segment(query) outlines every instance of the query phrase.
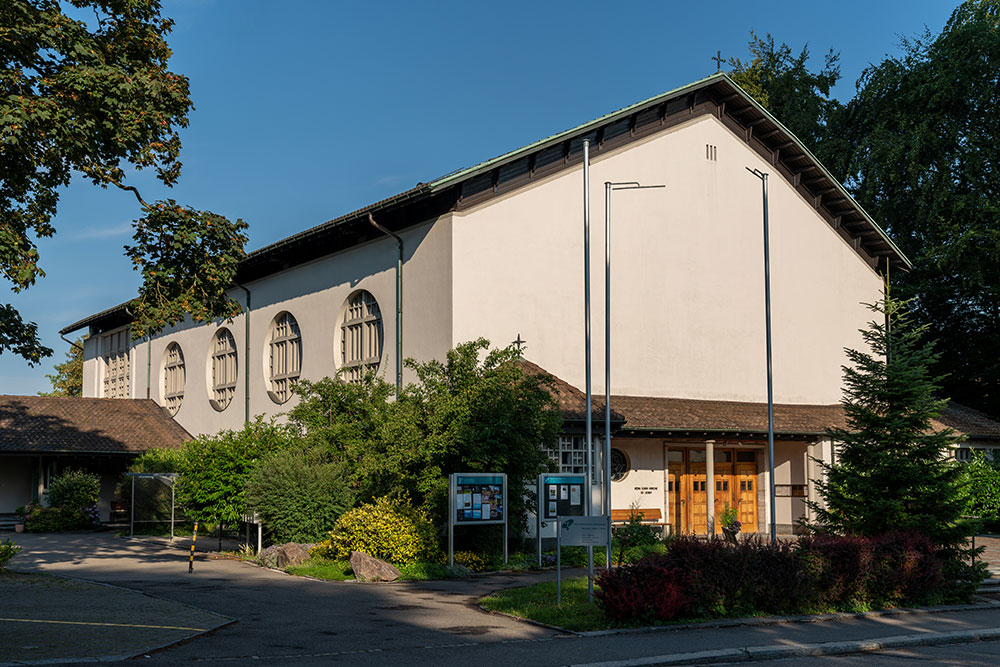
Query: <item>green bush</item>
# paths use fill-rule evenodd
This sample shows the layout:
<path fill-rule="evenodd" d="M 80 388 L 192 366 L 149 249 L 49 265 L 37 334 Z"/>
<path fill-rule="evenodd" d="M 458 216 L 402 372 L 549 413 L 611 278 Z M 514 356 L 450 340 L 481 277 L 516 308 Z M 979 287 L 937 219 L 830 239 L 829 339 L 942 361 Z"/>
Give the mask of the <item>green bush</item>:
<path fill-rule="evenodd" d="M 330 538 L 314 547 L 312 554 L 334 560 L 348 560 L 352 551 L 359 551 L 380 559 L 399 565 L 411 564 L 421 561 L 435 562 L 439 560 L 440 550 L 435 529 L 426 514 L 413 508 L 407 503 L 380 497 L 371 504 L 363 505 L 342 515 L 330 533 Z"/>
<path fill-rule="evenodd" d="M 97 504 L 100 498 L 100 478 L 95 474 L 71 469 L 52 479 L 48 492 L 48 503 L 50 507 L 77 510 L 81 510 L 90 508 Z"/>
<path fill-rule="evenodd" d="M 8 539 L 0 543 L 0 573 L 5 569 L 7 564 L 21 549 L 21 547 L 13 543 L 12 539 Z"/>
<path fill-rule="evenodd" d="M 266 456 L 252 474 L 246 491 L 248 508 L 260 515 L 271 540 L 276 543 L 298 542 L 304 543 L 321 541 L 334 527 L 338 518 L 352 505 L 353 500 L 342 465 L 330 461 L 320 449 L 302 451 L 277 451 Z"/>
<path fill-rule="evenodd" d="M 24 528 L 26 532 L 54 532 L 78 530 L 91 527 L 94 522 L 91 517 L 84 510 L 65 507 L 47 507 L 35 506 L 28 513 L 24 521 Z"/>
<path fill-rule="evenodd" d="M 986 528 L 995 531 L 1000 524 L 1000 466 L 995 462 L 989 461 L 981 452 L 975 452 L 971 460 L 964 465 L 964 473 L 968 498 L 966 513 L 981 517 Z"/>

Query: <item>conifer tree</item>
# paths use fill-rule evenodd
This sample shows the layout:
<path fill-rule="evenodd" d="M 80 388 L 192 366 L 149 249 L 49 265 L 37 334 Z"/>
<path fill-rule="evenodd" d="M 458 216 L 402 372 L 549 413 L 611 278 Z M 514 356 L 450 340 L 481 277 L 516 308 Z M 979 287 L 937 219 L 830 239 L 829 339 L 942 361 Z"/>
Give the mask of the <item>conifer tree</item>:
<path fill-rule="evenodd" d="M 819 530 L 849 535 L 876 536 L 895 531 L 912 531 L 928 536 L 937 544 L 958 554 L 965 549 L 966 539 L 976 528 L 961 519 L 966 503 L 960 467 L 947 455 L 950 447 L 962 439 L 950 428 L 934 430 L 932 423 L 948 401 L 937 398 L 938 380 L 930 371 L 937 358 L 933 343 L 923 339 L 927 327 L 914 324 L 905 304 L 888 296 L 869 308 L 880 316 L 861 332 L 870 351 L 846 350 L 850 364 L 843 367 L 845 385 L 843 403 L 848 428 L 827 431 L 837 444 L 834 464 L 821 462 L 826 477 L 816 487 L 825 504 L 811 503 Z"/>

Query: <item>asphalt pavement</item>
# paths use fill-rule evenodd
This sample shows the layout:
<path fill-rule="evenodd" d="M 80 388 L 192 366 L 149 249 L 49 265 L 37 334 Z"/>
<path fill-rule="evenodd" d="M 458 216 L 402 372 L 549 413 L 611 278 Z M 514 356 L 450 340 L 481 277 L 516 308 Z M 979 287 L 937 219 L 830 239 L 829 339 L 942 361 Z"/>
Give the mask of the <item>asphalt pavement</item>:
<path fill-rule="evenodd" d="M 187 574 L 187 554 L 180 546 L 111 537 L 105 534 L 18 535 L 24 550 L 9 565 L 13 569 L 62 575 L 122 587 L 162 600 L 187 605 L 237 621 L 185 643 L 148 654 L 143 663 L 166 665 L 255 663 L 301 665 L 434 665 L 474 662 L 491 666 L 593 664 L 618 665 L 719 663 L 754 658 L 796 657 L 762 650 L 767 648 L 798 652 L 800 659 L 814 647 L 913 636 L 927 642 L 967 642 L 995 631 L 1000 638 L 1000 605 L 929 613 L 844 616 L 817 622 L 772 622 L 580 636 L 481 611 L 476 604 L 479 597 L 497 589 L 525 585 L 554 576 L 553 572 L 497 575 L 460 581 L 375 584 L 323 581 L 290 576 L 236 561 L 196 559 L 194 574 Z"/>

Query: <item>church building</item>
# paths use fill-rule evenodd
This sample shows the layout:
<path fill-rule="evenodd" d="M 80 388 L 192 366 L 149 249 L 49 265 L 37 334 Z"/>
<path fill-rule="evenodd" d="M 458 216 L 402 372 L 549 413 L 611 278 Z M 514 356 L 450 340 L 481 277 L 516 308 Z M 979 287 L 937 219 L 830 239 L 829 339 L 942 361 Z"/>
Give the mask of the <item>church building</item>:
<path fill-rule="evenodd" d="M 178 325 L 142 342 L 130 342 L 128 303 L 68 325 L 63 334 L 85 330 L 84 396 L 151 398 L 193 434 L 240 427 L 250 417 L 283 413 L 291 408 L 293 383 L 339 374 L 348 382 L 370 367 L 394 383 L 403 358 L 440 359 L 458 343 L 485 336 L 495 346 L 522 343 L 527 367 L 555 376 L 566 430 L 549 451 L 564 472 L 581 472 L 585 467 L 583 158 L 586 139 L 590 157 L 592 347 L 595 436 L 603 436 L 604 356 L 604 182 L 635 182 L 666 187 L 613 193 L 611 317 L 612 508 L 638 507 L 680 532 L 705 532 L 726 505 L 737 507 L 745 530 L 768 531 L 768 487 L 774 483 L 778 532 L 790 532 L 812 498 L 818 460 L 830 461 L 834 451 L 824 429 L 842 424 L 841 395 L 844 348 L 863 348 L 860 331 L 874 315 L 863 305 L 879 300 L 885 270 L 908 270 L 909 261 L 843 187 L 782 124 L 723 74 L 716 74 L 493 159 L 431 181 L 249 253 L 229 294 L 247 309 L 233 321 Z M 762 206 L 761 181 L 747 169 L 769 174 L 770 258 L 775 416 L 775 478 L 768 479 Z"/>

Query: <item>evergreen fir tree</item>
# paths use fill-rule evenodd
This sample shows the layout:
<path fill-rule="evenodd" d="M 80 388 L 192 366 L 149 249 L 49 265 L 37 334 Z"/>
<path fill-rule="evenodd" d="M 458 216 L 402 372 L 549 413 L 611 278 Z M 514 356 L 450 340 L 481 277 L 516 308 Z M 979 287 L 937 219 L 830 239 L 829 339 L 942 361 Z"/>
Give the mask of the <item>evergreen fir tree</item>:
<path fill-rule="evenodd" d="M 910 531 L 923 534 L 958 557 L 966 551 L 966 542 L 977 526 L 961 519 L 966 504 L 961 470 L 949 455 L 949 449 L 962 438 L 949 428 L 934 431 L 932 421 L 948 402 L 936 397 L 939 378 L 932 376 L 930 369 L 938 358 L 932 343 L 922 339 L 927 326 L 915 326 L 905 304 L 888 296 L 870 309 L 881 316 L 861 332 L 871 351 L 846 350 L 850 364 L 843 367 L 845 385 L 843 402 L 848 428 L 827 431 L 837 444 L 834 464 L 821 462 L 826 477 L 816 485 L 824 504 L 810 503 L 817 517 L 816 530 L 852 535 L 875 536 L 895 531 Z"/>

